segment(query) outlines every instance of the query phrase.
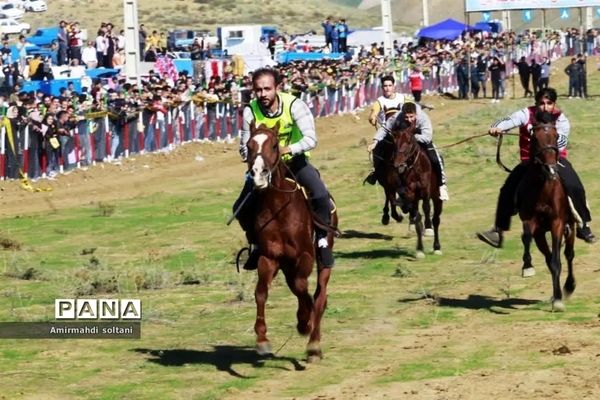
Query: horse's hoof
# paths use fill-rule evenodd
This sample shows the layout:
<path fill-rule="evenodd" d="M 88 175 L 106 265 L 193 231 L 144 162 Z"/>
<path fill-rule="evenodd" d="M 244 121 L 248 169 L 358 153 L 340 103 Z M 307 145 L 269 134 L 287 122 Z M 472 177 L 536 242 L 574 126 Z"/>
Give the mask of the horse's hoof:
<path fill-rule="evenodd" d="M 535 268 L 533 267 L 522 268 L 522 276 L 523 278 L 532 277 L 535 275 Z"/>
<path fill-rule="evenodd" d="M 431 237 L 435 236 L 434 235 L 434 230 L 430 228 L 426 228 L 424 232 L 424 236 Z"/>
<path fill-rule="evenodd" d="M 388 225 L 390 220 L 390 219 L 389 215 L 383 215 L 381 221 L 382 224 L 384 225 Z"/>
<path fill-rule="evenodd" d="M 435 255 L 439 255 L 439 256 L 443 255 L 443 252 L 442 251 L 438 249 L 439 250 L 434 250 L 433 253 Z"/>
<path fill-rule="evenodd" d="M 269 341 L 267 341 L 263 342 L 257 343 L 256 352 L 261 356 L 271 355 L 273 354 L 272 347 Z"/>
<path fill-rule="evenodd" d="M 414 224 L 410 223 L 409 222 L 408 231 L 411 232 L 416 232 L 416 229 Z"/>
<path fill-rule="evenodd" d="M 309 343 L 307 346 L 306 352 L 307 356 L 307 362 L 310 363 L 314 363 L 319 362 L 323 357 L 322 358 L 322 353 L 319 342 L 312 342 L 314 343 Z"/>
<path fill-rule="evenodd" d="M 424 259 L 425 257 L 425 253 L 422 251 L 417 251 L 415 257 L 418 259 Z"/>
<path fill-rule="evenodd" d="M 564 303 L 560 300 L 553 300 L 552 303 L 552 311 L 555 312 L 563 312 L 565 311 L 565 307 Z"/>

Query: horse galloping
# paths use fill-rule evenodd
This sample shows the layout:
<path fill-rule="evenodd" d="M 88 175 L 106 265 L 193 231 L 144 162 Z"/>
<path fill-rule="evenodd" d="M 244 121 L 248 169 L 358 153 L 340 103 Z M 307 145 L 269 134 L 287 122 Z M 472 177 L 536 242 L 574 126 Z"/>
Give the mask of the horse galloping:
<path fill-rule="evenodd" d="M 257 351 L 261 354 L 270 354 L 272 350 L 266 334 L 265 305 L 268 295 L 269 286 L 279 270 L 283 271 L 288 286 L 298 300 L 297 319 L 297 329 L 300 334 L 310 336 L 307 348 L 308 362 L 316 361 L 322 357 L 320 345 L 321 331 L 320 325 L 327 301 L 327 286 L 332 268 L 323 266 L 316 254 L 316 245 L 313 235 L 315 224 L 309 203 L 298 184 L 287 177 L 289 170 L 281 159 L 278 136 L 279 122 L 272 128 L 267 128 L 264 124 L 257 127 L 251 124 L 247 163 L 254 184 L 255 196 L 258 196 L 254 229 L 261 253 L 258 262 L 258 280 L 255 291 L 257 314 L 254 328 L 257 336 Z M 315 260 L 317 258 L 317 284 L 313 299 L 308 291 L 308 278 L 312 271 Z M 327 241 L 332 249 L 334 233 L 337 226 L 337 214 L 333 211 L 331 217 L 331 225 L 334 229 L 328 229 Z"/>
<path fill-rule="evenodd" d="M 423 225 L 418 206 L 422 201 L 424 212 L 429 219 L 429 201 L 433 202 L 433 213 L 432 220 L 434 241 L 433 246 L 434 254 L 442 255 L 439 234 L 440 217 L 443 207 L 443 202 L 440 198 L 437 175 L 425 151 L 418 143 L 415 137 L 415 124 L 411 123 L 407 128 L 401 125 L 394 128 L 392 133 L 394 138 L 394 167 L 399 177 L 400 183 L 400 194 L 402 211 L 410 215 L 410 223 L 414 224 L 417 235 L 417 248 L 416 257 L 421 259 L 425 256 L 423 249 Z"/>
<path fill-rule="evenodd" d="M 517 193 L 519 215 L 523 225 L 522 241 L 524 246 L 522 274 L 525 277 L 534 275 L 535 271 L 531 262 L 530 245 L 533 237 L 538 248 L 545 258 L 546 263 L 551 273 L 553 286 L 552 309 L 556 311 L 564 311 L 560 281 L 561 266 L 560 253 L 563 235 L 565 239 L 565 248 L 564 252 L 568 265 L 568 275 L 564 286 L 564 290 L 567 297 L 575 291 L 575 279 L 573 273 L 574 245 L 575 237 L 575 220 L 571 212 L 568 197 L 558 173 L 559 164 L 558 133 L 553 123 L 536 123 L 532 128 L 530 153 L 533 159 L 528 166 Z M 549 247 L 546 237 L 546 232 L 550 232 L 552 239 L 552 248 Z"/>

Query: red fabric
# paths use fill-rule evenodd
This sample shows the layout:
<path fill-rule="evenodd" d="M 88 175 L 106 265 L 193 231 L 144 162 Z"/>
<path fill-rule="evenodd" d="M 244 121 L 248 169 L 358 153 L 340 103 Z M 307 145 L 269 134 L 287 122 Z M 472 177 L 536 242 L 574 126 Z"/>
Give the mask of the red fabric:
<path fill-rule="evenodd" d="M 417 91 L 422 90 L 423 86 L 422 77 L 421 79 L 421 74 L 416 72 L 412 72 L 409 76 L 410 87 L 411 91 Z"/>
<path fill-rule="evenodd" d="M 531 130 L 532 126 L 536 123 L 535 119 L 535 115 L 538 110 L 537 105 L 528 107 L 529 118 L 527 124 L 523 126 L 519 127 L 519 136 L 520 158 L 522 161 L 526 161 L 530 160 L 530 154 Z M 555 108 L 552 113 L 552 122 L 556 122 L 556 121 L 562 113 L 559 109 Z M 567 157 L 567 151 L 566 147 L 561 149 L 559 155 L 562 159 Z"/>

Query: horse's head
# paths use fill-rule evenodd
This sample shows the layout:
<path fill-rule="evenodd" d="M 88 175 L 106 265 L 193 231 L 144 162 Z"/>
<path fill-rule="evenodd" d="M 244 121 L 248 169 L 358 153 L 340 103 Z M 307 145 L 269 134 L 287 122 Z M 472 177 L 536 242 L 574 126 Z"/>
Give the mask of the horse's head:
<path fill-rule="evenodd" d="M 270 185 L 273 173 L 279 164 L 280 156 L 278 136 L 279 126 L 279 121 L 273 128 L 269 128 L 262 124 L 257 127 L 254 122 L 250 124 L 250 138 L 247 144 L 248 150 L 248 155 L 247 160 L 249 172 L 253 179 L 255 188 L 259 189 L 265 189 Z"/>
<path fill-rule="evenodd" d="M 401 174 L 408 170 L 414 162 L 414 158 L 419 150 L 418 145 L 414 136 L 415 130 L 415 122 L 410 123 L 406 121 L 401 121 L 400 123 L 395 125 L 392 131 L 392 134 L 394 138 L 394 158 L 393 160 L 394 166 L 398 171 Z"/>
<path fill-rule="evenodd" d="M 559 155 L 558 144 L 558 134 L 554 122 L 552 122 L 551 115 L 545 111 L 536 115 L 536 123 L 532 126 L 531 135 L 531 152 L 534 163 L 541 165 L 544 172 L 549 179 L 555 179 L 558 177 L 557 170 L 557 166 Z"/>

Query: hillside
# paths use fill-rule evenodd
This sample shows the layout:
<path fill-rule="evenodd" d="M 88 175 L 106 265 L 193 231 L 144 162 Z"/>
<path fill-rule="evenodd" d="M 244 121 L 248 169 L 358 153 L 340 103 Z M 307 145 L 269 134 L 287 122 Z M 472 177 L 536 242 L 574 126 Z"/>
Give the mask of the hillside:
<path fill-rule="evenodd" d="M 181 28 L 214 29 L 219 25 L 245 23 L 256 23 L 277 25 L 283 32 L 296 33 L 314 30 L 321 34 L 320 22 L 327 16 L 345 17 L 351 28 L 366 28 L 381 25 L 380 8 L 380 0 L 289 0 L 285 2 L 274 0 L 239 0 L 235 2 L 228 0 L 173 0 L 169 2 L 160 2 L 156 0 L 138 0 L 140 23 L 144 23 L 149 30 L 165 30 L 177 27 Z M 118 0 L 51 0 L 47 12 L 35 14 L 27 13 L 23 21 L 30 23 L 34 29 L 43 26 L 55 25 L 62 19 L 79 22 L 93 36 L 101 21 L 111 22 L 119 28 L 123 25 L 122 2 Z M 398 32 L 412 33 L 419 27 L 422 17 L 421 0 L 394 0 L 392 6 L 394 29 Z M 429 21 L 433 23 L 449 17 L 464 21 L 463 1 L 429 0 Z M 560 20 L 556 11 L 547 11 L 547 25 L 557 28 L 564 26 L 578 26 L 578 21 L 574 11 L 570 20 Z M 513 12 L 513 27 L 519 30 L 527 27 L 524 23 L 520 12 Z M 541 12 L 536 12 L 534 20 L 528 27 L 541 27 Z M 473 23 L 481 19 L 481 13 L 474 13 L 469 19 Z M 500 18 L 500 13 L 493 13 L 491 18 Z"/>

